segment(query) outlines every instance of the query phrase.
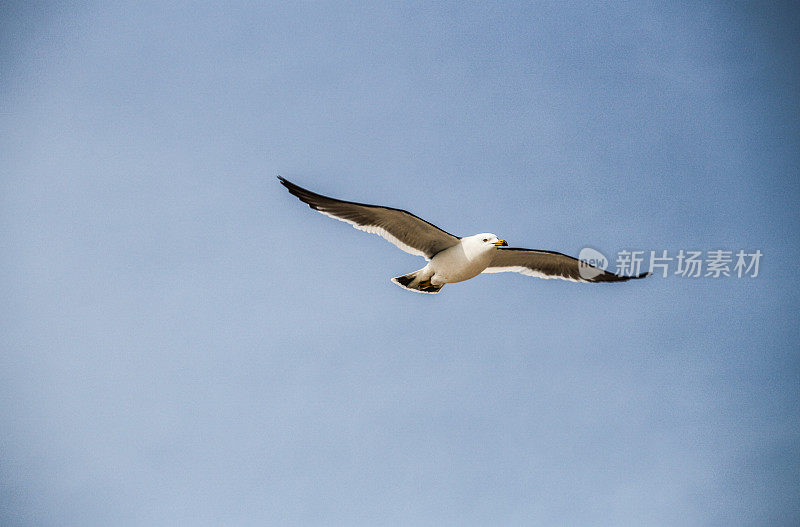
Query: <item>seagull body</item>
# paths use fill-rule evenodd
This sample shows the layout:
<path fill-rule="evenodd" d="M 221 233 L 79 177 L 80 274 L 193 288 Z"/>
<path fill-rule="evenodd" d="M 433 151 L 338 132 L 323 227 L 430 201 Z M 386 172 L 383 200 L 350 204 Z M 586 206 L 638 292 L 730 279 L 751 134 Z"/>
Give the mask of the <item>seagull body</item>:
<path fill-rule="evenodd" d="M 497 246 L 504 246 L 508 244 L 503 240 L 498 240 L 496 236 L 490 233 L 485 233 L 462 238 L 458 243 L 434 255 L 425 267 L 410 274 L 394 278 L 393 282 L 407 289 L 429 293 L 437 293 L 444 284 L 464 281 L 474 277 L 484 272 L 491 262 L 493 254 Z"/>
<path fill-rule="evenodd" d="M 646 277 L 649 273 L 633 276 L 620 276 L 589 265 L 569 256 L 555 252 L 507 247 L 507 242 L 490 233 L 483 233 L 460 238 L 446 232 L 409 212 L 399 209 L 344 201 L 316 194 L 292 183 L 281 177 L 277 179 L 294 195 L 318 212 L 347 223 L 360 230 L 379 235 L 408 253 L 425 257 L 429 264 L 415 272 L 393 278 L 393 283 L 415 292 L 437 294 L 445 284 L 465 281 L 482 273 L 515 272 L 541 278 L 553 278 L 583 282 L 614 282 Z"/>

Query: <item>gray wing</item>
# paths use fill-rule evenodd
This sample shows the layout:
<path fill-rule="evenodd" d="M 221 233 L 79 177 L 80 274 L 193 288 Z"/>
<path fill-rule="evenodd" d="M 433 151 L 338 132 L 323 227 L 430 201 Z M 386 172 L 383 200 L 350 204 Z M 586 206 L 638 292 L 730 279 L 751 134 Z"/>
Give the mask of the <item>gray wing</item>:
<path fill-rule="evenodd" d="M 279 180 L 290 192 L 313 209 L 328 216 L 348 223 L 357 229 L 379 235 L 406 252 L 429 259 L 439 252 L 459 243 L 459 238 L 454 236 L 410 213 L 399 209 L 344 201 L 317 194 L 298 186 L 279 176 Z"/>
<path fill-rule="evenodd" d="M 650 273 L 645 273 L 635 276 L 622 276 L 588 265 L 575 258 L 560 253 L 547 251 L 516 248 L 504 248 L 500 247 L 496 251 L 490 264 L 483 273 L 516 272 L 530 276 L 548 279 L 553 278 L 579 282 L 617 282 L 647 277 Z"/>

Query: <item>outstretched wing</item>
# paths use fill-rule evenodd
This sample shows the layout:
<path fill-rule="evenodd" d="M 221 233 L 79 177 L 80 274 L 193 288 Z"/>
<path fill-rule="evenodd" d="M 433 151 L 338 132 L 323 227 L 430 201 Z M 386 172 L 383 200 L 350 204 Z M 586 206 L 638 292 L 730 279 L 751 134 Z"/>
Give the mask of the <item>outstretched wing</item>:
<path fill-rule="evenodd" d="M 577 259 L 560 253 L 547 251 L 516 248 L 504 248 L 500 247 L 496 251 L 489 266 L 482 272 L 486 273 L 515 272 L 534 277 L 549 279 L 554 278 L 579 282 L 617 282 L 647 277 L 650 273 L 645 273 L 635 276 L 623 276 L 605 271 L 582 262 Z"/>
<path fill-rule="evenodd" d="M 344 201 L 320 195 L 302 188 L 279 176 L 279 180 L 290 192 L 315 210 L 331 217 L 351 224 L 354 228 L 381 236 L 406 252 L 430 259 L 439 252 L 459 243 L 458 238 L 406 211 L 393 208 Z"/>

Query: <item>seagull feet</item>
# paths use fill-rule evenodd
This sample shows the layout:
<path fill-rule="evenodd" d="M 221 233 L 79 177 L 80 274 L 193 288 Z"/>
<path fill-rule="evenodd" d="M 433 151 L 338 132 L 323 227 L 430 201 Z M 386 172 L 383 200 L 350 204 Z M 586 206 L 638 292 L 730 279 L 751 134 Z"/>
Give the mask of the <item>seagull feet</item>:
<path fill-rule="evenodd" d="M 431 280 L 430 279 L 422 281 L 418 284 L 418 289 L 424 292 L 431 293 L 437 293 L 440 291 L 444 284 L 440 285 L 436 285 L 432 284 Z"/>

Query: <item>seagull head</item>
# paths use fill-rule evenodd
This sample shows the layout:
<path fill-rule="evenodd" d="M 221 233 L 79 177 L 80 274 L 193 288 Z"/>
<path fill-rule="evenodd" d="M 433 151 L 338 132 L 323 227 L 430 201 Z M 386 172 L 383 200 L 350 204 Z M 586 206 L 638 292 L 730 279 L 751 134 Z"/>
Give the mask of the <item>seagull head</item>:
<path fill-rule="evenodd" d="M 472 237 L 478 240 L 480 244 L 487 246 L 493 246 L 497 247 L 502 246 L 508 246 L 508 243 L 504 240 L 498 239 L 498 237 L 491 233 L 481 233 Z"/>

